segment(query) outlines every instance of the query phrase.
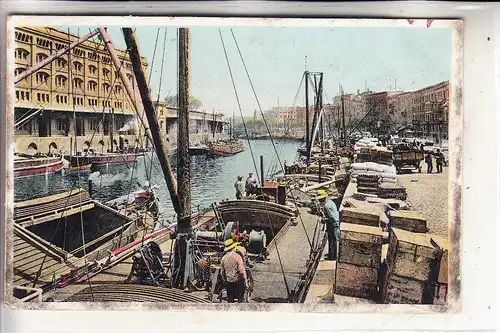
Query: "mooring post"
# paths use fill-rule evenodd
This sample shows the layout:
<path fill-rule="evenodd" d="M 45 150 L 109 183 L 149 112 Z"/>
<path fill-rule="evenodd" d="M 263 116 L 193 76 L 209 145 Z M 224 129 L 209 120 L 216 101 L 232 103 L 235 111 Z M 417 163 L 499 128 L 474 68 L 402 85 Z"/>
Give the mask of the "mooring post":
<path fill-rule="evenodd" d="M 92 180 L 88 180 L 88 191 L 91 199 L 92 197 L 93 199 L 93 184 Z"/>
<path fill-rule="evenodd" d="M 264 168 L 263 159 L 263 155 L 260 155 L 260 164 L 261 180 L 261 187 L 264 188 Z"/>

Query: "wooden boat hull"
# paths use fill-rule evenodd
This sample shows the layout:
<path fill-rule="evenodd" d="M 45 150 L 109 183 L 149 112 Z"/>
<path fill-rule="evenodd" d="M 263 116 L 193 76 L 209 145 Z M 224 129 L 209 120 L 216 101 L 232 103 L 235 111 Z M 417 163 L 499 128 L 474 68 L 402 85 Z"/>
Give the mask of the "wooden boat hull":
<path fill-rule="evenodd" d="M 212 143 L 210 149 L 210 154 L 213 156 L 231 156 L 240 153 L 244 151 L 244 146 L 242 141 L 238 140 L 234 141 L 224 142 L 220 142 Z"/>
<path fill-rule="evenodd" d="M 61 171 L 64 167 L 64 162 L 60 159 L 56 158 L 42 159 L 24 160 L 15 162 L 14 169 L 14 177 L 36 176 L 37 175 L 55 173 Z"/>
<path fill-rule="evenodd" d="M 208 153 L 209 152 L 209 148 L 207 147 L 190 147 L 189 150 L 189 154 L 193 156 L 198 155 L 203 155 Z"/>
<path fill-rule="evenodd" d="M 80 168 L 88 166 L 96 167 L 110 165 L 129 163 L 133 163 L 137 161 L 137 155 L 133 154 L 110 154 L 108 155 L 104 154 L 102 155 L 73 156 L 66 155 L 64 158 L 69 161 L 72 168 Z"/>

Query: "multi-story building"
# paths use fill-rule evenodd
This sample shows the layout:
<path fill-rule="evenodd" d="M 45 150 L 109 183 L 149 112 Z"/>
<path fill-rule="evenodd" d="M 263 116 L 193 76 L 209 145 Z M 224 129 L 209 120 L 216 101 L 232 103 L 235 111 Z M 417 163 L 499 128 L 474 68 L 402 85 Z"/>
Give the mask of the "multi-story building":
<path fill-rule="evenodd" d="M 72 149 L 82 150 L 88 148 L 104 151 L 127 143 L 133 146 L 139 142 L 135 113 L 131 101 L 104 45 L 95 37 L 84 42 L 19 82 L 15 86 L 14 114 L 16 123 L 23 118 L 29 118 L 15 128 L 16 151 L 25 153 L 32 149 L 42 152 L 53 150 L 68 152 Z M 15 31 L 15 65 L 14 74 L 18 75 L 78 39 L 75 35 L 48 27 L 17 27 Z M 125 51 L 117 49 L 118 56 L 129 80 L 133 83 L 134 89 L 138 91 L 133 72 L 132 65 Z M 142 64 L 147 72 L 147 61 L 143 57 Z M 112 129 L 114 134 L 112 143 L 110 136 Z M 41 110 L 36 115 L 35 110 Z"/>
<path fill-rule="evenodd" d="M 228 139 L 228 134 L 230 130 L 228 121 L 224 120 L 224 114 L 212 112 L 212 113 L 200 111 L 189 111 L 190 133 L 190 144 L 197 144 L 224 139 Z M 167 142 L 174 146 L 177 141 L 178 108 L 168 106 L 165 102 L 155 103 L 159 125 L 161 129 L 161 134 L 165 137 Z"/>
<path fill-rule="evenodd" d="M 394 119 L 397 124 L 404 126 L 410 124 L 412 120 L 412 114 L 413 100 L 414 92 L 404 92 L 400 94 L 395 96 L 391 100 L 391 110 L 394 116 Z"/>
<path fill-rule="evenodd" d="M 422 132 L 426 136 L 431 136 L 436 139 L 447 139 L 448 125 L 449 93 L 450 89 L 450 85 L 449 81 L 444 81 L 434 85 L 412 92 L 412 122 L 415 128 Z"/>

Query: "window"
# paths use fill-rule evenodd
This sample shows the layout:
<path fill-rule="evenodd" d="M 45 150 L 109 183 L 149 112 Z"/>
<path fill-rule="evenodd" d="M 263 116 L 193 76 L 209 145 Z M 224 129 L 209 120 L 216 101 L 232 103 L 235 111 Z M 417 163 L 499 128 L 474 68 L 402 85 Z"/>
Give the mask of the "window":
<path fill-rule="evenodd" d="M 73 62 L 73 67 L 75 71 L 81 73 L 83 68 L 83 64 L 77 61 Z"/>
<path fill-rule="evenodd" d="M 118 85 L 114 87 L 114 90 L 116 94 L 121 94 L 122 92 L 122 87 Z"/>
<path fill-rule="evenodd" d="M 36 61 L 37 63 L 41 62 L 47 58 L 48 56 L 46 54 L 42 53 L 38 53 L 36 56 Z"/>
<path fill-rule="evenodd" d="M 96 131 L 96 133 L 99 133 L 99 121 L 96 119 L 91 119 L 89 120 L 90 130 L 92 131 Z"/>
<path fill-rule="evenodd" d="M 110 70 L 106 68 L 104 68 L 102 69 L 103 73 L 103 76 L 105 79 L 109 79 L 110 77 Z"/>
<path fill-rule="evenodd" d="M 133 83 L 133 76 L 131 74 L 127 74 L 127 77 L 130 82 Z"/>
<path fill-rule="evenodd" d="M 15 76 L 16 76 L 25 71 L 27 69 L 23 68 L 16 68 L 14 72 Z"/>
<path fill-rule="evenodd" d="M 62 68 L 66 66 L 67 65 L 67 61 L 65 59 L 61 58 L 57 58 L 56 63 L 59 68 Z"/>
<path fill-rule="evenodd" d="M 90 73 L 95 75 L 97 72 L 97 67 L 93 65 L 90 65 L 88 66 L 89 70 Z"/>
<path fill-rule="evenodd" d="M 20 98 L 20 92 L 16 90 L 15 94 L 16 92 L 16 100 L 19 100 Z"/>
<path fill-rule="evenodd" d="M 16 49 L 15 50 L 15 58 L 17 59 L 26 60 L 28 57 L 30 53 L 26 50 L 24 49 L 18 48 Z"/>
<path fill-rule="evenodd" d="M 83 80 L 79 78 L 75 78 L 74 80 L 73 78 L 73 87 L 76 88 L 83 89 Z"/>
<path fill-rule="evenodd" d="M 66 121 L 62 119 L 56 119 L 56 127 L 57 131 L 64 131 L 65 133 L 66 129 Z"/>
<path fill-rule="evenodd" d="M 48 73 L 42 72 L 37 72 L 35 78 L 36 76 L 36 83 L 38 84 L 42 84 L 47 82 L 49 78 L 50 77 Z"/>
<path fill-rule="evenodd" d="M 94 80 L 89 80 L 88 83 L 88 89 L 91 91 L 95 92 L 97 89 L 97 84 L 98 86 L 97 82 L 93 81 Z"/>
<path fill-rule="evenodd" d="M 110 85 L 108 83 L 104 83 L 103 82 L 102 87 L 104 93 L 109 93 L 110 89 Z"/>
<path fill-rule="evenodd" d="M 57 75 L 55 79 L 55 83 L 56 87 L 66 87 L 67 82 L 67 78 L 65 76 L 61 75 Z"/>

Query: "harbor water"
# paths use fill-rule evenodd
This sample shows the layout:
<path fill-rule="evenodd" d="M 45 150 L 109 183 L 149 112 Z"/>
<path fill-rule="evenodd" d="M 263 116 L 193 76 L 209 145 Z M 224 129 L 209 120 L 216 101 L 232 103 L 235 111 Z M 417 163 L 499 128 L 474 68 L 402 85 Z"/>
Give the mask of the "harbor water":
<path fill-rule="evenodd" d="M 144 156 L 138 157 L 137 162 L 126 165 L 117 165 L 101 168 L 97 171 L 88 171 L 42 175 L 15 179 L 14 189 L 15 201 L 27 200 L 81 187 L 88 189 L 88 181 L 92 179 L 93 187 L 92 192 L 93 198 L 102 201 L 107 201 L 140 189 L 148 183 L 159 186 L 157 191 L 162 209 L 166 217 L 173 217 L 174 213 L 165 181 L 157 158 L 154 153 L 148 153 Z M 192 156 L 191 165 L 191 188 L 193 212 L 208 207 L 214 202 L 235 198 L 235 190 L 233 185 L 236 180 L 237 176 L 242 176 L 244 181 L 248 176 L 248 172 L 253 172 L 255 176 L 260 178 L 260 156 L 263 156 L 265 176 L 269 178 L 281 170 L 283 163 L 292 163 L 297 157 L 297 149 L 301 143 L 294 141 L 274 141 L 275 148 L 270 140 L 253 140 L 249 143 L 245 141 L 245 151 L 230 157 Z M 172 163 L 175 169 L 175 156 L 172 156 Z M 279 157 L 281 165 L 276 157 L 275 147 Z M 255 161 L 255 166 L 250 149 L 251 148 Z"/>

